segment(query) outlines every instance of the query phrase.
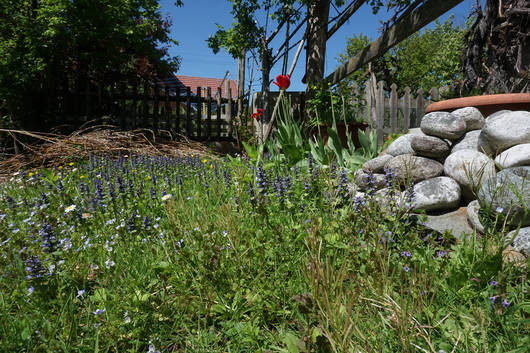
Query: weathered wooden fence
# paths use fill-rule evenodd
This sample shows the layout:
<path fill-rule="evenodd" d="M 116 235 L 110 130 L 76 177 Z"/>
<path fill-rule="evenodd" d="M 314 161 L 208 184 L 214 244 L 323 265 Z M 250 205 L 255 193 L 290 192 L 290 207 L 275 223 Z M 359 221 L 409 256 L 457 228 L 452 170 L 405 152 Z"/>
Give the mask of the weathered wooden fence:
<path fill-rule="evenodd" d="M 390 91 L 386 91 L 384 87 L 384 82 L 381 81 L 374 85 L 367 81 L 364 92 L 363 102 L 359 102 L 362 107 L 362 114 L 369 123 L 371 127 L 377 130 L 378 142 L 382 143 L 385 135 L 404 132 L 410 128 L 419 127 L 425 112 L 426 107 L 434 101 L 439 99 L 439 90 L 433 87 L 427 94 L 420 89 L 413 93 L 409 87 L 404 87 L 402 96 L 398 98 L 398 88 L 396 84 L 390 85 Z M 356 88 L 354 85 L 353 89 L 355 92 Z"/>
<path fill-rule="evenodd" d="M 96 124 L 105 124 L 114 125 L 125 130 L 140 128 L 147 128 L 155 130 L 165 130 L 198 141 L 209 140 L 215 141 L 226 140 L 233 140 L 232 127 L 232 120 L 236 113 L 236 105 L 231 95 L 231 87 L 225 87 L 225 97 L 221 97 L 221 87 L 213 88 L 196 87 L 194 91 L 189 87 L 173 87 L 158 83 L 148 83 L 139 85 L 118 84 L 110 87 L 94 86 L 87 84 L 82 88 L 62 90 L 56 95 L 57 103 L 50 105 L 56 108 L 52 114 L 48 114 L 51 125 L 66 124 L 78 127 L 92 120 Z"/>

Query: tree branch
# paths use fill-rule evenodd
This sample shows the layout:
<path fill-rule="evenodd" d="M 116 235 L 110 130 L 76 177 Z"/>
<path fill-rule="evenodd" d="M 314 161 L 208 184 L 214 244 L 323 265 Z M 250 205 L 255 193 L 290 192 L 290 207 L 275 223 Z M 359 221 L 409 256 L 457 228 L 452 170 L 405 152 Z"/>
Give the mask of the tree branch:
<path fill-rule="evenodd" d="M 367 0 L 355 0 L 355 2 L 352 2 L 345 10 L 340 16 L 341 16 L 337 22 L 328 30 L 327 35 L 327 40 L 358 10 Z"/>

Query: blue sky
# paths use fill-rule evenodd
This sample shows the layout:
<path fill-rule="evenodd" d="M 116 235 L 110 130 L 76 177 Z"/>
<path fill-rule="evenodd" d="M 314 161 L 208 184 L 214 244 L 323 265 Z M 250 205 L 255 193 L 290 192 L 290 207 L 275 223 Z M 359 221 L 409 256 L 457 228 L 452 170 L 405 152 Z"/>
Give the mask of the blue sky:
<path fill-rule="evenodd" d="M 208 46 L 206 41 L 210 35 L 216 33 L 218 23 L 227 29 L 233 22 L 231 14 L 231 2 L 227 0 L 184 0 L 184 7 L 174 7 L 174 0 L 161 0 L 161 13 L 170 15 L 173 20 L 173 24 L 171 28 L 171 36 L 179 42 L 179 46 L 173 46 L 170 50 L 170 55 L 178 55 L 182 57 L 182 65 L 177 74 L 204 77 L 222 78 L 229 69 L 229 78 L 237 81 L 237 61 L 224 51 L 214 54 Z M 334 71 L 339 65 L 337 58 L 339 54 L 345 50 L 347 39 L 357 33 L 363 33 L 375 40 L 379 35 L 380 21 L 385 20 L 389 17 L 382 9 L 377 15 L 373 15 L 370 6 L 364 5 L 330 39 L 327 43 L 326 66 L 326 75 Z M 450 14 L 454 14 L 456 24 L 463 25 L 476 0 L 465 0 L 439 19 L 443 22 Z M 305 90 L 305 86 L 301 81 L 305 71 L 305 51 L 303 51 L 299 59 L 292 77 L 290 90 L 297 91 Z M 261 75 L 257 69 L 257 65 L 254 65 L 253 91 L 258 91 L 261 86 Z M 271 69 L 271 79 L 281 72 L 281 60 Z M 280 39 L 285 35 L 280 32 L 278 39 L 272 42 L 273 54 L 279 46 Z M 245 87 L 247 87 L 252 65 L 250 64 L 247 68 Z M 303 33 L 303 29 L 294 37 L 292 43 L 300 39 Z M 289 68 L 296 48 L 289 53 Z M 266 19 L 264 15 L 255 19 L 261 23 Z M 331 16 L 338 14 L 332 7 Z M 274 28 L 269 25 L 269 34 Z"/>

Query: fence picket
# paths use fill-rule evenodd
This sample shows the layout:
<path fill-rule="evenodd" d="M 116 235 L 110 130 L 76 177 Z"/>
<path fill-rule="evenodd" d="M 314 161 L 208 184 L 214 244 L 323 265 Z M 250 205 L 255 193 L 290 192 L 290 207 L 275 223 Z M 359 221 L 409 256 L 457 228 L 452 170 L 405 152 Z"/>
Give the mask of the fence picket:
<path fill-rule="evenodd" d="M 221 93 L 221 87 L 218 87 L 217 90 L 217 96 L 216 94 L 217 100 L 217 137 L 220 138 L 221 136 L 221 115 L 222 111 L 221 100 L 222 100 Z"/>
<path fill-rule="evenodd" d="M 397 86 L 394 82 L 391 86 L 390 99 L 389 103 L 390 115 L 390 125 L 393 133 L 394 133 L 399 130 L 398 129 L 398 113 L 397 115 L 398 109 L 397 88 Z"/>
<path fill-rule="evenodd" d="M 211 122 L 212 104 L 211 89 L 209 86 L 207 89 L 207 120 L 206 133 L 206 137 L 208 140 L 211 139 L 211 126 L 212 120 Z"/>
<path fill-rule="evenodd" d="M 424 106 L 425 102 L 424 104 L 423 90 L 421 88 L 417 90 L 416 105 L 416 116 L 415 127 L 419 127 L 420 126 L 424 111 L 425 107 Z"/>
<path fill-rule="evenodd" d="M 403 125 L 404 123 L 403 129 L 407 131 L 410 127 L 410 112 L 411 114 L 410 107 L 410 87 L 406 86 L 404 90 L 403 103 L 403 111 L 402 109 L 403 115 Z"/>
<path fill-rule="evenodd" d="M 187 106 L 186 113 L 186 133 L 188 136 L 192 136 L 191 127 L 191 89 L 190 87 L 186 87 L 186 108 Z"/>

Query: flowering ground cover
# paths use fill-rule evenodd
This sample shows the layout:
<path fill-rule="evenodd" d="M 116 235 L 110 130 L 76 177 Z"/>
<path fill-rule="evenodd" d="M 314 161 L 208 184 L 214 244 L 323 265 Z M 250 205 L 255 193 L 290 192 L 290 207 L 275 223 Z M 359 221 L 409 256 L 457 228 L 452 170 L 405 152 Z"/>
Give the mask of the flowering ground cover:
<path fill-rule="evenodd" d="M 498 234 L 466 238 L 456 244 L 449 235 L 431 234 L 409 214 L 406 200 L 394 200 L 391 190 L 382 197 L 369 192 L 365 197 L 352 197 L 347 186 L 351 175 L 336 168 L 319 168 L 309 160 L 306 168 L 290 168 L 272 163 L 254 165 L 242 157 L 220 160 L 194 157 L 178 158 L 138 156 L 112 158 L 91 156 L 86 162 L 29 172 L 21 171 L 0 188 L 0 346 L 2 351 L 55 352 L 335 352 L 368 351 L 395 352 L 523 352 L 530 343 L 527 269 L 501 261 L 502 237 Z M 392 187 L 391 173 L 386 181 Z"/>

